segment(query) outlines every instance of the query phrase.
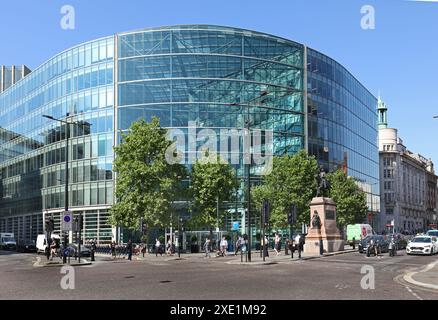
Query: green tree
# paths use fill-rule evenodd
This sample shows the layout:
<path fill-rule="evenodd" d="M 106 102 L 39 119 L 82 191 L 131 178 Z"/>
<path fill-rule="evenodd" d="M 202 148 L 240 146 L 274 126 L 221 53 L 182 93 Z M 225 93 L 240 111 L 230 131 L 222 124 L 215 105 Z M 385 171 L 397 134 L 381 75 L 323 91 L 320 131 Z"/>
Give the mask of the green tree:
<path fill-rule="evenodd" d="M 231 201 L 235 195 L 235 191 L 238 187 L 238 182 L 235 171 L 231 165 L 227 163 L 221 162 L 219 157 L 213 161 L 210 156 L 208 161 L 198 161 L 194 164 L 191 175 L 191 182 L 190 189 L 193 200 L 192 207 L 198 214 L 193 217 L 191 222 L 191 226 L 206 227 L 212 230 L 213 226 L 216 226 L 217 218 L 217 208 L 223 201 Z"/>
<path fill-rule="evenodd" d="M 117 174 L 117 183 L 115 195 L 117 200 L 111 211 L 111 223 L 133 229 L 138 229 L 141 217 L 148 228 L 155 226 L 161 227 L 169 223 L 171 206 L 178 190 L 179 177 L 185 175 L 185 167 L 179 164 L 169 164 L 165 155 L 172 143 L 166 137 L 167 131 L 160 127 L 159 119 L 155 117 L 148 124 L 142 119 L 132 124 L 127 135 L 122 132 L 122 142 L 115 149 L 114 170 Z"/>
<path fill-rule="evenodd" d="M 337 206 L 337 222 L 340 228 L 348 224 L 349 224 L 362 222 L 366 216 L 367 211 L 367 207 L 365 194 L 358 186 L 353 178 L 348 176 L 344 171 L 340 170 L 326 175 L 330 184 L 329 196 L 334 200 Z"/>
<path fill-rule="evenodd" d="M 260 211 L 264 200 L 268 198 L 270 205 L 270 222 L 273 228 L 286 228 L 288 225 L 287 218 L 287 214 L 290 210 L 291 204 L 294 203 L 297 207 L 297 226 L 303 222 L 309 224 L 310 220 L 309 207 L 311 199 L 315 196 L 316 184 L 315 175 L 318 171 L 318 165 L 316 160 L 313 156 L 309 156 L 305 150 L 302 150 L 293 156 L 287 155 L 274 157 L 273 162 L 273 169 L 271 173 L 263 177 L 261 185 L 252 189 L 252 197 L 256 205 L 256 209 Z"/>

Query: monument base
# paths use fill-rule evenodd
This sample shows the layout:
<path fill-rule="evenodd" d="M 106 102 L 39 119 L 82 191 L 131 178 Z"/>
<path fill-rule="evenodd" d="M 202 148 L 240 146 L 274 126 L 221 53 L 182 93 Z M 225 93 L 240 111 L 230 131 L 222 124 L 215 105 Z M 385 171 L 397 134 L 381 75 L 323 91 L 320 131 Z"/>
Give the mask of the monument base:
<path fill-rule="evenodd" d="M 327 253 L 339 251 L 344 251 L 344 242 L 337 227 L 336 220 L 336 204 L 331 198 L 317 197 L 312 199 L 310 206 L 311 220 L 311 227 L 305 239 L 304 252 L 309 253 L 321 253 L 320 249 L 321 243 L 323 247 L 323 253 Z"/>
<path fill-rule="evenodd" d="M 336 239 L 333 240 L 323 239 L 321 241 L 318 239 L 309 239 L 306 237 L 304 248 L 304 252 L 307 253 L 316 254 L 320 254 L 320 242 L 322 242 L 323 248 L 323 253 L 327 253 L 339 251 L 343 251 L 344 249 L 344 240 Z"/>

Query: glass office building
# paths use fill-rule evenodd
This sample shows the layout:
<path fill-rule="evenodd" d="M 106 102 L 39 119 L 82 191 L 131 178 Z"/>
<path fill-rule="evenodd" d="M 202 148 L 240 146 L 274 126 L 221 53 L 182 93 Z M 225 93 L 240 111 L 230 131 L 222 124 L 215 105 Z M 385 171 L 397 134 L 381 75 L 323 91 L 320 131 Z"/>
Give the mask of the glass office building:
<path fill-rule="evenodd" d="M 47 115 L 79 124 L 71 126 L 69 154 L 69 206 L 75 214 L 84 213 L 85 239 L 97 239 L 101 243 L 107 243 L 116 236 L 115 229 L 108 224 L 108 210 L 114 202 L 113 145 L 119 141 L 119 133 L 128 129 L 133 121 L 143 118 L 148 121 L 154 116 L 159 117 L 162 127 L 179 129 L 190 135 L 189 127 L 195 124 L 197 130 L 210 129 L 218 133 L 222 129 L 241 129 L 245 127 L 245 118 L 250 115 L 252 129 L 269 130 L 273 132 L 273 152 L 278 155 L 294 153 L 303 148 L 314 154 L 326 169 L 344 168 L 361 183 L 370 195 L 370 210 L 380 206 L 371 202 L 371 194 L 378 203 L 378 168 L 376 100 L 347 70 L 333 60 L 296 42 L 263 33 L 227 27 L 200 25 L 187 25 L 146 29 L 124 33 L 79 45 L 54 57 L 0 95 L 0 169 L 2 182 L 0 186 L 0 231 L 15 232 L 17 238 L 34 238 L 43 231 L 43 216 L 51 215 L 55 216 L 55 229 L 60 229 L 60 215 L 64 207 L 65 125 L 43 117 Z M 244 177 L 241 163 L 236 166 L 239 176 Z"/>

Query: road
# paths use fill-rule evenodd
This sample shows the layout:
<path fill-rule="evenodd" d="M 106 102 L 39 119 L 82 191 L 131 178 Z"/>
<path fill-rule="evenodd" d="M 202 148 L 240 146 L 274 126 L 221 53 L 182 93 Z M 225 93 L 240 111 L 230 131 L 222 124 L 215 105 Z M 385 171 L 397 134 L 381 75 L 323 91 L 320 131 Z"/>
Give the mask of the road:
<path fill-rule="evenodd" d="M 438 291 L 426 290 L 404 282 L 400 277 L 410 271 L 419 269 L 430 263 L 438 260 L 438 256 L 408 256 L 401 252 L 395 257 L 391 258 L 386 254 L 379 257 L 368 257 L 357 252 L 309 260 L 296 261 L 278 260 L 278 264 L 262 265 L 243 265 L 225 263 L 240 259 L 233 256 L 229 257 L 205 259 L 200 256 L 192 257 L 186 260 L 172 260 L 168 258 L 151 256 L 141 261 L 110 260 L 101 258 L 92 265 L 74 268 L 74 290 L 62 290 L 60 281 L 65 275 L 60 273 L 61 267 L 34 267 L 38 255 L 30 254 L 0 254 L 0 282 L 2 286 L 0 293 L 0 299 L 135 299 L 158 300 L 232 300 L 253 299 L 257 300 L 326 299 L 342 300 L 347 299 L 361 300 L 366 299 L 421 300 L 438 299 Z M 375 273 L 374 289 L 363 289 L 361 283 L 371 283 L 363 280 L 364 276 L 371 276 L 370 269 Z M 276 261 L 274 256 L 270 261 Z M 368 274 L 360 273 L 365 270 Z"/>

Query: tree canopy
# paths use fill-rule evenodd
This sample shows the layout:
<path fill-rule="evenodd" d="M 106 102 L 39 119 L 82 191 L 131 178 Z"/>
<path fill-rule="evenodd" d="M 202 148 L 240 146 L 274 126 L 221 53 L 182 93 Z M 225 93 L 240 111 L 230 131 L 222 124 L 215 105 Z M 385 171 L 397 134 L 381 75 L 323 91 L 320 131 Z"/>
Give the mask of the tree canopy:
<path fill-rule="evenodd" d="M 262 184 L 252 189 L 252 197 L 256 205 L 256 209 L 260 210 L 265 199 L 269 200 L 271 213 L 270 220 L 272 227 L 277 228 L 286 228 L 288 225 L 287 218 L 287 214 L 290 210 L 291 204 L 295 204 L 297 209 L 297 224 L 304 222 L 308 225 L 310 220 L 309 209 L 310 200 L 315 196 L 316 188 L 316 184 L 315 175 L 318 171 L 318 165 L 316 160 L 313 156 L 309 156 L 305 150 L 301 151 L 292 156 L 288 155 L 274 157 L 273 162 L 273 169 L 271 173 L 263 177 Z"/>
<path fill-rule="evenodd" d="M 209 161 L 199 161 L 195 163 L 192 170 L 190 191 L 193 198 L 193 209 L 198 213 L 192 219 L 191 224 L 197 226 L 211 228 L 216 225 L 217 219 L 217 204 L 232 200 L 238 187 L 238 182 L 234 168 L 230 164 L 221 162 L 219 156 L 216 161 L 211 161 L 211 156 Z"/>
<path fill-rule="evenodd" d="M 334 200 L 337 206 L 337 222 L 339 226 L 343 226 L 350 224 L 362 222 L 366 216 L 367 211 L 367 207 L 365 194 L 358 186 L 353 178 L 348 176 L 344 171 L 340 170 L 327 174 L 327 177 L 330 182 L 329 196 Z"/>
<path fill-rule="evenodd" d="M 116 202 L 111 211 L 111 222 L 116 225 L 127 227 L 131 229 L 138 229 L 140 218 L 143 218 L 147 226 L 165 226 L 170 220 L 170 212 L 173 198 L 174 199 L 180 177 L 186 175 L 186 170 L 184 166 L 179 164 L 169 164 L 165 156 L 168 149 L 173 143 L 166 138 L 167 131 L 160 127 L 159 119 L 154 117 L 150 123 L 146 123 L 144 119 L 134 122 L 129 130 L 129 134 L 122 133 L 122 142 L 114 148 L 115 152 L 114 170 L 117 174 L 116 197 Z"/>

